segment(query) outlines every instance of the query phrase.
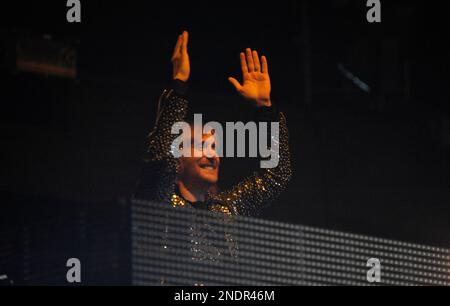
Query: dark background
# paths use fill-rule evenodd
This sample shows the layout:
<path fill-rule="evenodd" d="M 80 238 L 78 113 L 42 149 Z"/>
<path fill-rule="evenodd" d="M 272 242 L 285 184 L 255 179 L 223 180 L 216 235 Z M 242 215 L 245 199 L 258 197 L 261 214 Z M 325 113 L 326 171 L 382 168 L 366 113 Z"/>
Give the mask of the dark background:
<path fill-rule="evenodd" d="M 287 114 L 295 173 L 289 188 L 277 203 L 263 212 L 262 218 L 450 247 L 450 164 L 449 53 L 446 43 L 448 39 L 445 9 L 420 1 L 382 1 L 382 24 L 369 24 L 366 19 L 366 1 L 329 0 L 325 1 L 224 2 L 198 1 L 171 2 L 82 1 L 82 24 L 67 24 L 65 1 L 36 2 L 1 5 L 2 64 L 1 69 L 1 87 L 2 175 L 0 187 L 5 199 L 37 199 L 65 203 L 99 203 L 112 202 L 130 195 L 138 176 L 146 135 L 153 125 L 157 99 L 171 75 L 170 55 L 177 36 L 185 28 L 190 31 L 191 79 L 191 100 L 196 110 L 210 114 L 210 118 L 237 121 L 246 117 L 249 108 L 238 98 L 227 80 L 228 75 L 240 77 L 239 52 L 249 46 L 268 56 L 272 82 L 274 103 Z M 76 47 L 77 55 L 77 80 L 14 72 L 5 54 L 12 36 L 40 38 L 44 36 Z M 229 186 L 251 170 L 247 161 L 225 160 L 222 169 L 223 187 Z M 339 71 L 340 64 L 370 86 L 370 92 L 362 91 Z"/>

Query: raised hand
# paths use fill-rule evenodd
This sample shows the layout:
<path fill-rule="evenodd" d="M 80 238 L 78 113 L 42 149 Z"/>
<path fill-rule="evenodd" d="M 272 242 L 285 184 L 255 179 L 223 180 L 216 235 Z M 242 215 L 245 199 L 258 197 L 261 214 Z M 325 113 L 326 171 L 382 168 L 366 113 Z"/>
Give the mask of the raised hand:
<path fill-rule="evenodd" d="M 185 82 L 188 81 L 190 74 L 190 62 L 188 53 L 187 48 L 189 35 L 187 31 L 184 31 L 178 38 L 176 45 L 174 49 L 173 54 L 171 59 L 173 67 L 173 79 L 178 79 Z"/>
<path fill-rule="evenodd" d="M 240 59 L 243 78 L 243 84 L 240 84 L 235 78 L 231 77 L 228 78 L 241 96 L 255 103 L 257 107 L 267 106 L 267 107 L 271 106 L 271 101 L 270 97 L 271 87 L 270 77 L 269 77 L 267 60 L 265 56 L 262 56 L 260 61 L 257 51 L 253 51 L 248 47 L 245 52 L 240 53 Z"/>

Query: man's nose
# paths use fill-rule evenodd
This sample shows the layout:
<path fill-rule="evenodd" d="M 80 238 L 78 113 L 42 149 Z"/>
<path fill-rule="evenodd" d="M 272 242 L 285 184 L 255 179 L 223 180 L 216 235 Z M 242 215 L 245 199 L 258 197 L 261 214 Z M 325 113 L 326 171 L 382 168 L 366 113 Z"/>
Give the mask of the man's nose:
<path fill-rule="evenodd" d="M 203 155 L 209 159 L 217 159 L 219 157 L 217 152 L 213 146 L 206 146 L 208 147 L 203 150 Z"/>

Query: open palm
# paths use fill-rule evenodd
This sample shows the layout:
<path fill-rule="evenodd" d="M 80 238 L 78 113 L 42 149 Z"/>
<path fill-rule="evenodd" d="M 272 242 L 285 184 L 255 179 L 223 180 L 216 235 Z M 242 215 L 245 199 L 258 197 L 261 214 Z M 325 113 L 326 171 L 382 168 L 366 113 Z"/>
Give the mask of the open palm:
<path fill-rule="evenodd" d="M 171 59 L 173 67 L 173 79 L 178 79 L 182 81 L 187 82 L 190 76 L 190 62 L 188 52 L 188 43 L 189 35 L 187 31 L 184 31 L 178 38 L 176 45 L 174 49 L 173 54 Z"/>
<path fill-rule="evenodd" d="M 245 53 L 240 54 L 241 67 L 243 76 L 243 83 L 241 84 L 234 78 L 230 76 L 229 80 L 240 94 L 243 97 L 254 102 L 258 106 L 271 106 L 270 94 L 271 90 L 271 84 L 268 70 L 268 66 L 266 57 L 262 56 L 260 61 L 257 51 L 253 51 L 248 48 Z"/>

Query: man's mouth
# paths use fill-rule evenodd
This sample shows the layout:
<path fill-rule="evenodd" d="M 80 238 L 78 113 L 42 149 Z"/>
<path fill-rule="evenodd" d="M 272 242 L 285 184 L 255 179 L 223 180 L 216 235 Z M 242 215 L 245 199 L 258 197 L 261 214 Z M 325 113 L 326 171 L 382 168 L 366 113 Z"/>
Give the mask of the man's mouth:
<path fill-rule="evenodd" d="M 215 170 L 217 167 L 218 166 L 214 163 L 210 163 L 206 164 L 202 164 L 198 165 L 201 167 L 199 168 L 210 170 Z"/>

